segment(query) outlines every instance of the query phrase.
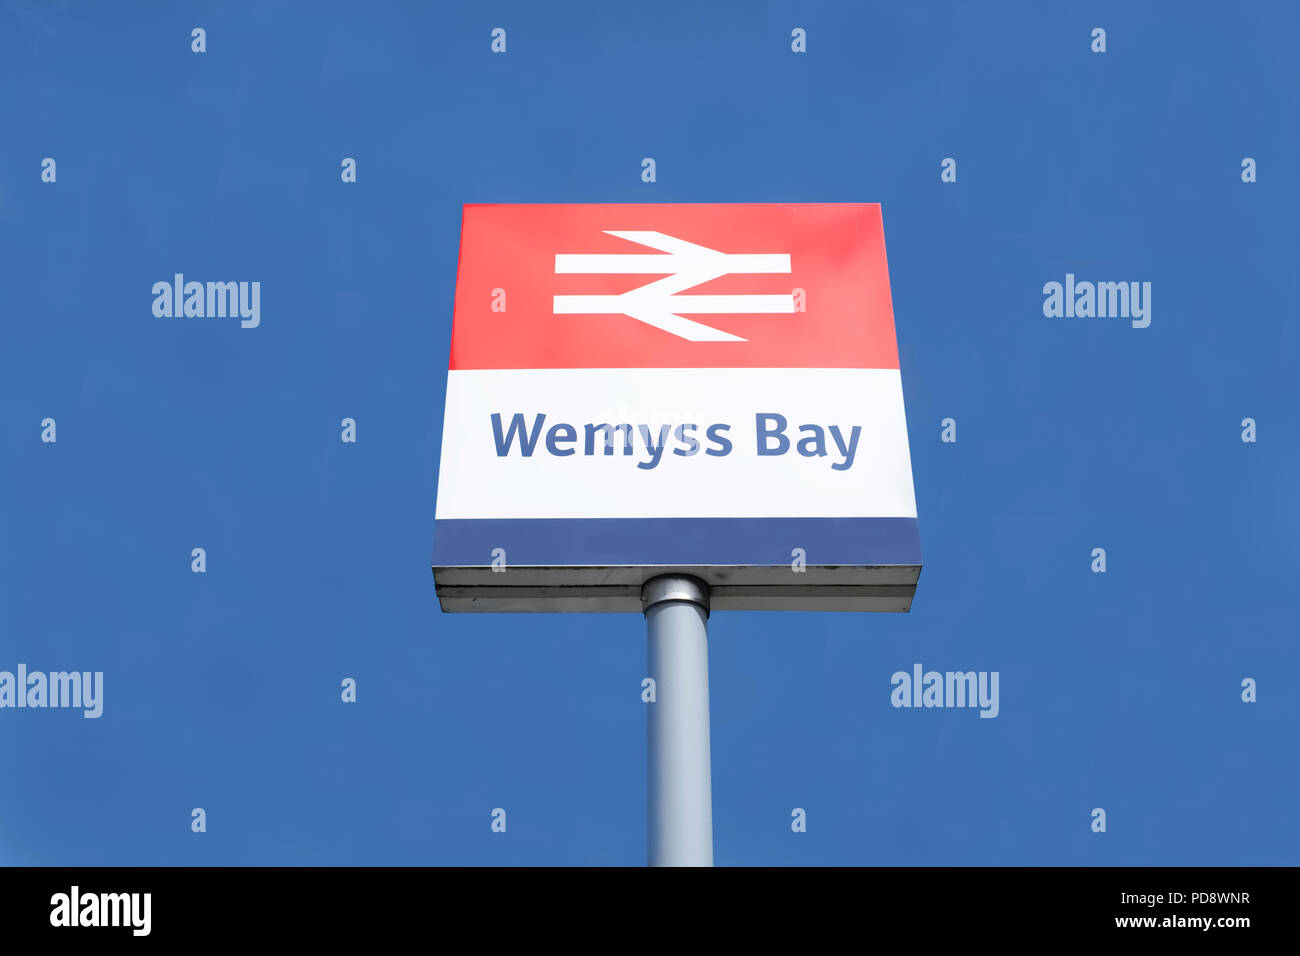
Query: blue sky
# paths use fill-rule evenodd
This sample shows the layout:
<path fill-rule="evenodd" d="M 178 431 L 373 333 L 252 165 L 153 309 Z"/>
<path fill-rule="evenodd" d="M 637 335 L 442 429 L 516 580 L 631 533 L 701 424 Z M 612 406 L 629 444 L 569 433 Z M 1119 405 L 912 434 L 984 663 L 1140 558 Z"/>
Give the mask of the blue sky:
<path fill-rule="evenodd" d="M 428 565 L 461 210 L 463 202 L 882 202 L 925 565 L 909 615 L 716 613 L 711 624 L 714 827 L 717 864 L 1297 864 L 1297 850 L 1297 441 L 1295 273 L 1295 8 L 1268 2 L 1245 9 L 1148 3 L 860 4 L 192 4 L 166 11 L 7 0 L 0 7 L 0 201 L 5 301 L 0 377 L 0 669 L 104 671 L 104 713 L 0 709 L 0 862 L 19 864 L 627 864 L 644 862 L 645 628 L 639 615 L 441 615 Z M 155 318 L 150 287 L 176 273 L 262 282 L 262 325 Z M 1042 285 L 1065 277 L 1152 282 L 1152 324 L 1044 317 Z M 1000 714 L 890 707 L 891 673 L 925 668 L 1000 672 Z M 343 156 L 357 158 L 358 183 L 339 182 Z M 338 441 L 342 417 L 358 421 L 356 445 Z M 489 52 L 492 28 L 507 29 L 507 54 Z M 190 573 L 191 548 L 207 549 L 207 573 Z M 958 182 L 940 183 L 942 158 L 958 160 Z M 358 703 L 339 701 L 342 678 L 358 681 Z M 958 442 L 940 443 L 942 418 L 957 419 Z M 207 29 L 207 53 L 190 52 L 193 27 Z M 792 28 L 807 30 L 807 53 L 790 52 Z M 192 808 L 207 810 L 207 833 L 190 832 Z M 1090 831 L 1092 808 L 1107 809 L 1107 833 Z M 1089 571 L 1094 547 L 1107 549 L 1107 573 Z M 494 807 L 508 810 L 507 833 L 490 832 Z M 790 831 L 793 807 L 807 809 L 807 833 Z M 1258 182 L 1241 182 L 1242 158 L 1258 161 Z M 1107 52 L 1090 52 L 1092 28 L 1107 30 Z M 57 160 L 57 182 L 40 182 L 42 158 Z M 1241 442 L 1242 418 L 1257 420 L 1258 442 Z M 39 440 L 44 417 L 57 420 L 57 443 Z M 656 158 L 657 182 L 640 181 L 644 156 Z M 1258 681 L 1258 703 L 1241 702 L 1245 677 Z"/>

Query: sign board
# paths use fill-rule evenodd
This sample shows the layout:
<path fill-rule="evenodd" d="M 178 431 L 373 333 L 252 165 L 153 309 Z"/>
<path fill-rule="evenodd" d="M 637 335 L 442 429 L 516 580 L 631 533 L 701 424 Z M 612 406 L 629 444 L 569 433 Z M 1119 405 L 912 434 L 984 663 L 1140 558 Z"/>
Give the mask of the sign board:
<path fill-rule="evenodd" d="M 690 573 L 711 584 L 713 608 L 908 611 L 922 563 L 880 206 L 875 204 L 466 205 L 464 209 L 434 529 L 433 572 L 443 611 L 637 611 L 643 582 L 663 572 Z"/>

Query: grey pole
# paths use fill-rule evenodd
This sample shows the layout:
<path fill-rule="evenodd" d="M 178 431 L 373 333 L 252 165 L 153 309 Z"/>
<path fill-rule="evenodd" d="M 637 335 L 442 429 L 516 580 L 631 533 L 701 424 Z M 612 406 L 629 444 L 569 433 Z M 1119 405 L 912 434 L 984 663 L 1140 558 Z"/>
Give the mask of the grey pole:
<path fill-rule="evenodd" d="M 655 681 L 655 702 L 647 705 L 648 865 L 653 866 L 713 866 L 707 628 L 710 592 L 708 584 L 688 575 L 665 575 L 644 582 L 641 602 L 647 623 L 649 676 Z"/>

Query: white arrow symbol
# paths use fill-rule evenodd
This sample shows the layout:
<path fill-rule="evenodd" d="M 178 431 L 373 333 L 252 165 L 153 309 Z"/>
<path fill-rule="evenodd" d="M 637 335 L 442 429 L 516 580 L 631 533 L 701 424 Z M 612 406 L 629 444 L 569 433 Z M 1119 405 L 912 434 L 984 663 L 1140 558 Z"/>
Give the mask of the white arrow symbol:
<path fill-rule="evenodd" d="M 794 314 L 793 295 L 680 295 L 676 293 L 728 274 L 790 273 L 790 254 L 727 254 L 654 231 L 628 231 L 604 230 L 606 233 L 668 254 L 556 254 L 555 274 L 667 274 L 663 278 L 618 295 L 558 295 L 553 297 L 553 314 L 623 314 L 690 341 L 746 341 L 745 339 L 674 314 L 738 314 L 777 313 Z"/>

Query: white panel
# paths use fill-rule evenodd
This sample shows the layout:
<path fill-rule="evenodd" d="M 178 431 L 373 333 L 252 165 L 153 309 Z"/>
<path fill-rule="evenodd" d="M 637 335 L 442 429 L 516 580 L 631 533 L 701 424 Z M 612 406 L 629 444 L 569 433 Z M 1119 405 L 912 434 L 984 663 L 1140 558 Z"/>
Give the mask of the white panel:
<path fill-rule="evenodd" d="M 466 370 L 449 372 L 437 509 L 437 518 L 824 517 L 916 517 L 916 513 L 900 378 L 897 369 L 743 369 L 614 369 Z M 531 432 L 538 412 L 547 416 L 532 457 L 521 457 L 517 436 L 508 457 L 498 457 L 490 415 L 500 412 L 506 430 L 514 413 L 521 412 Z M 786 417 L 790 450 L 782 456 L 758 457 L 755 414 L 778 413 Z M 598 433 L 594 456 L 584 455 L 584 425 L 630 423 L 636 432 L 633 456 L 622 454 L 622 434 L 616 436 L 614 453 L 606 456 Z M 575 426 L 574 455 L 558 458 L 545 449 L 545 432 L 561 421 Z M 828 456 L 803 458 L 795 451 L 805 422 L 822 426 Z M 657 441 L 661 425 L 671 425 L 667 448 L 654 469 L 636 467 L 649 460 L 638 427 L 645 424 Z M 725 457 L 706 456 L 706 427 L 714 423 L 729 424 L 733 450 Z M 850 468 L 836 471 L 830 466 L 845 459 L 827 428 L 835 424 L 846 443 L 855 425 L 862 429 Z M 686 448 L 670 434 L 681 423 L 694 423 L 701 450 L 690 458 L 673 454 L 673 448 Z"/>

